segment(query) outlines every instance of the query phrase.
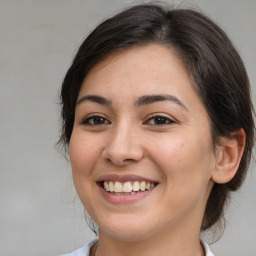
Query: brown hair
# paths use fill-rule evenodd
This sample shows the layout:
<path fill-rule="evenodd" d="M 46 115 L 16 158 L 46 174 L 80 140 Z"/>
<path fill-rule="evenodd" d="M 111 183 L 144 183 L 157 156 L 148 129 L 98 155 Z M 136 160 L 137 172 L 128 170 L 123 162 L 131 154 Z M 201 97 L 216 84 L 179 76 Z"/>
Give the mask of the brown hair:
<path fill-rule="evenodd" d="M 75 107 L 82 81 L 93 66 L 115 51 L 122 49 L 154 43 L 161 44 L 174 49 L 183 61 L 185 66 L 194 79 L 194 87 L 202 101 L 211 119 L 212 135 L 214 145 L 218 144 L 218 137 L 222 135 L 229 136 L 231 132 L 244 128 L 246 135 L 246 144 L 239 168 L 234 178 L 226 184 L 215 184 L 208 199 L 201 229 L 206 230 L 222 219 L 224 207 L 231 191 L 237 190 L 242 183 L 246 174 L 250 160 L 254 139 L 253 105 L 251 101 L 248 77 L 243 63 L 237 51 L 223 30 L 208 18 L 199 12 L 191 9 L 176 9 L 157 4 L 144 4 L 134 6 L 101 23 L 84 41 L 80 47 L 64 79 L 61 92 L 62 112 L 62 126 L 60 142 L 67 146 L 69 143 L 73 128 Z"/>

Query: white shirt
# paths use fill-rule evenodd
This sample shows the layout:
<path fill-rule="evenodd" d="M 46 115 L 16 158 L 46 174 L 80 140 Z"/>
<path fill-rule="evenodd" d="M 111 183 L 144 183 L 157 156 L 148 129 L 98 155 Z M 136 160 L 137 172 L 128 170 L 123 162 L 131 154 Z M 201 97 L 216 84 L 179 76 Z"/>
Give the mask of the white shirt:
<path fill-rule="evenodd" d="M 61 256 L 89 256 L 89 254 L 91 247 L 99 240 L 95 239 L 87 243 L 82 247 L 70 253 L 66 254 L 58 255 Z M 213 256 L 215 255 L 211 252 L 209 247 L 208 244 L 203 241 L 201 241 L 201 242 L 204 247 L 206 254 L 206 256 Z"/>

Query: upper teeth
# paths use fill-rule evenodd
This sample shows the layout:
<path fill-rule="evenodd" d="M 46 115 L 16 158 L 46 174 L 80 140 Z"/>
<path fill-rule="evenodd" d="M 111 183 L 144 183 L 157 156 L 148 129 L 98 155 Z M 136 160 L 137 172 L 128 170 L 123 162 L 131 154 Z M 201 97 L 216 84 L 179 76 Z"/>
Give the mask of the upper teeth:
<path fill-rule="evenodd" d="M 118 181 L 104 181 L 103 186 L 106 191 L 118 193 L 123 192 L 129 193 L 130 192 L 135 191 L 135 192 L 140 190 L 143 191 L 148 190 L 154 187 L 155 186 L 154 183 L 150 182 L 142 181 L 135 181 L 133 182 L 129 181 L 122 183 Z"/>

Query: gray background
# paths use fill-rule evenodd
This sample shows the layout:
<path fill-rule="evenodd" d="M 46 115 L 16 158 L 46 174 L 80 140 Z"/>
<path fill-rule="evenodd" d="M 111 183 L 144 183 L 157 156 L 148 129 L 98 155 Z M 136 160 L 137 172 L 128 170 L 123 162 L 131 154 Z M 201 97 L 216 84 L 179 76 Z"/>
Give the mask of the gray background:
<path fill-rule="evenodd" d="M 99 21 L 132 2 L 123 0 L 25 0 L 0 0 L 0 84 L 1 88 L 0 99 L 0 162 L 0 256 L 7 256 L 54 255 L 58 253 L 67 252 L 80 246 L 94 236 L 84 222 L 83 209 L 75 192 L 72 181 L 71 172 L 69 164 L 55 148 L 55 143 L 58 138 L 59 117 L 58 94 L 63 77 L 81 41 Z M 253 101 L 256 102 L 256 0 L 214 0 L 183 1 L 183 5 L 199 8 L 221 25 L 231 38 L 239 50 L 247 68 L 253 91 Z M 223 238 L 211 247 L 217 256 L 254 256 L 256 249 L 256 183 L 255 165 L 249 172 L 245 185 L 234 197 L 227 214 L 227 227 Z M 181 1 L 169 1 L 178 5 Z"/>

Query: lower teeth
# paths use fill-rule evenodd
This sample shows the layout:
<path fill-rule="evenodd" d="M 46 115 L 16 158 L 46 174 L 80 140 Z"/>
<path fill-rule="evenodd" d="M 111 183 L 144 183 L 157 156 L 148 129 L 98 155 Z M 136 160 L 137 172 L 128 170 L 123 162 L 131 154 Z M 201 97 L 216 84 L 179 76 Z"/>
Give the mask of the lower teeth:
<path fill-rule="evenodd" d="M 137 193 L 133 191 L 131 192 L 109 192 L 116 195 L 130 195 L 135 194 Z"/>

